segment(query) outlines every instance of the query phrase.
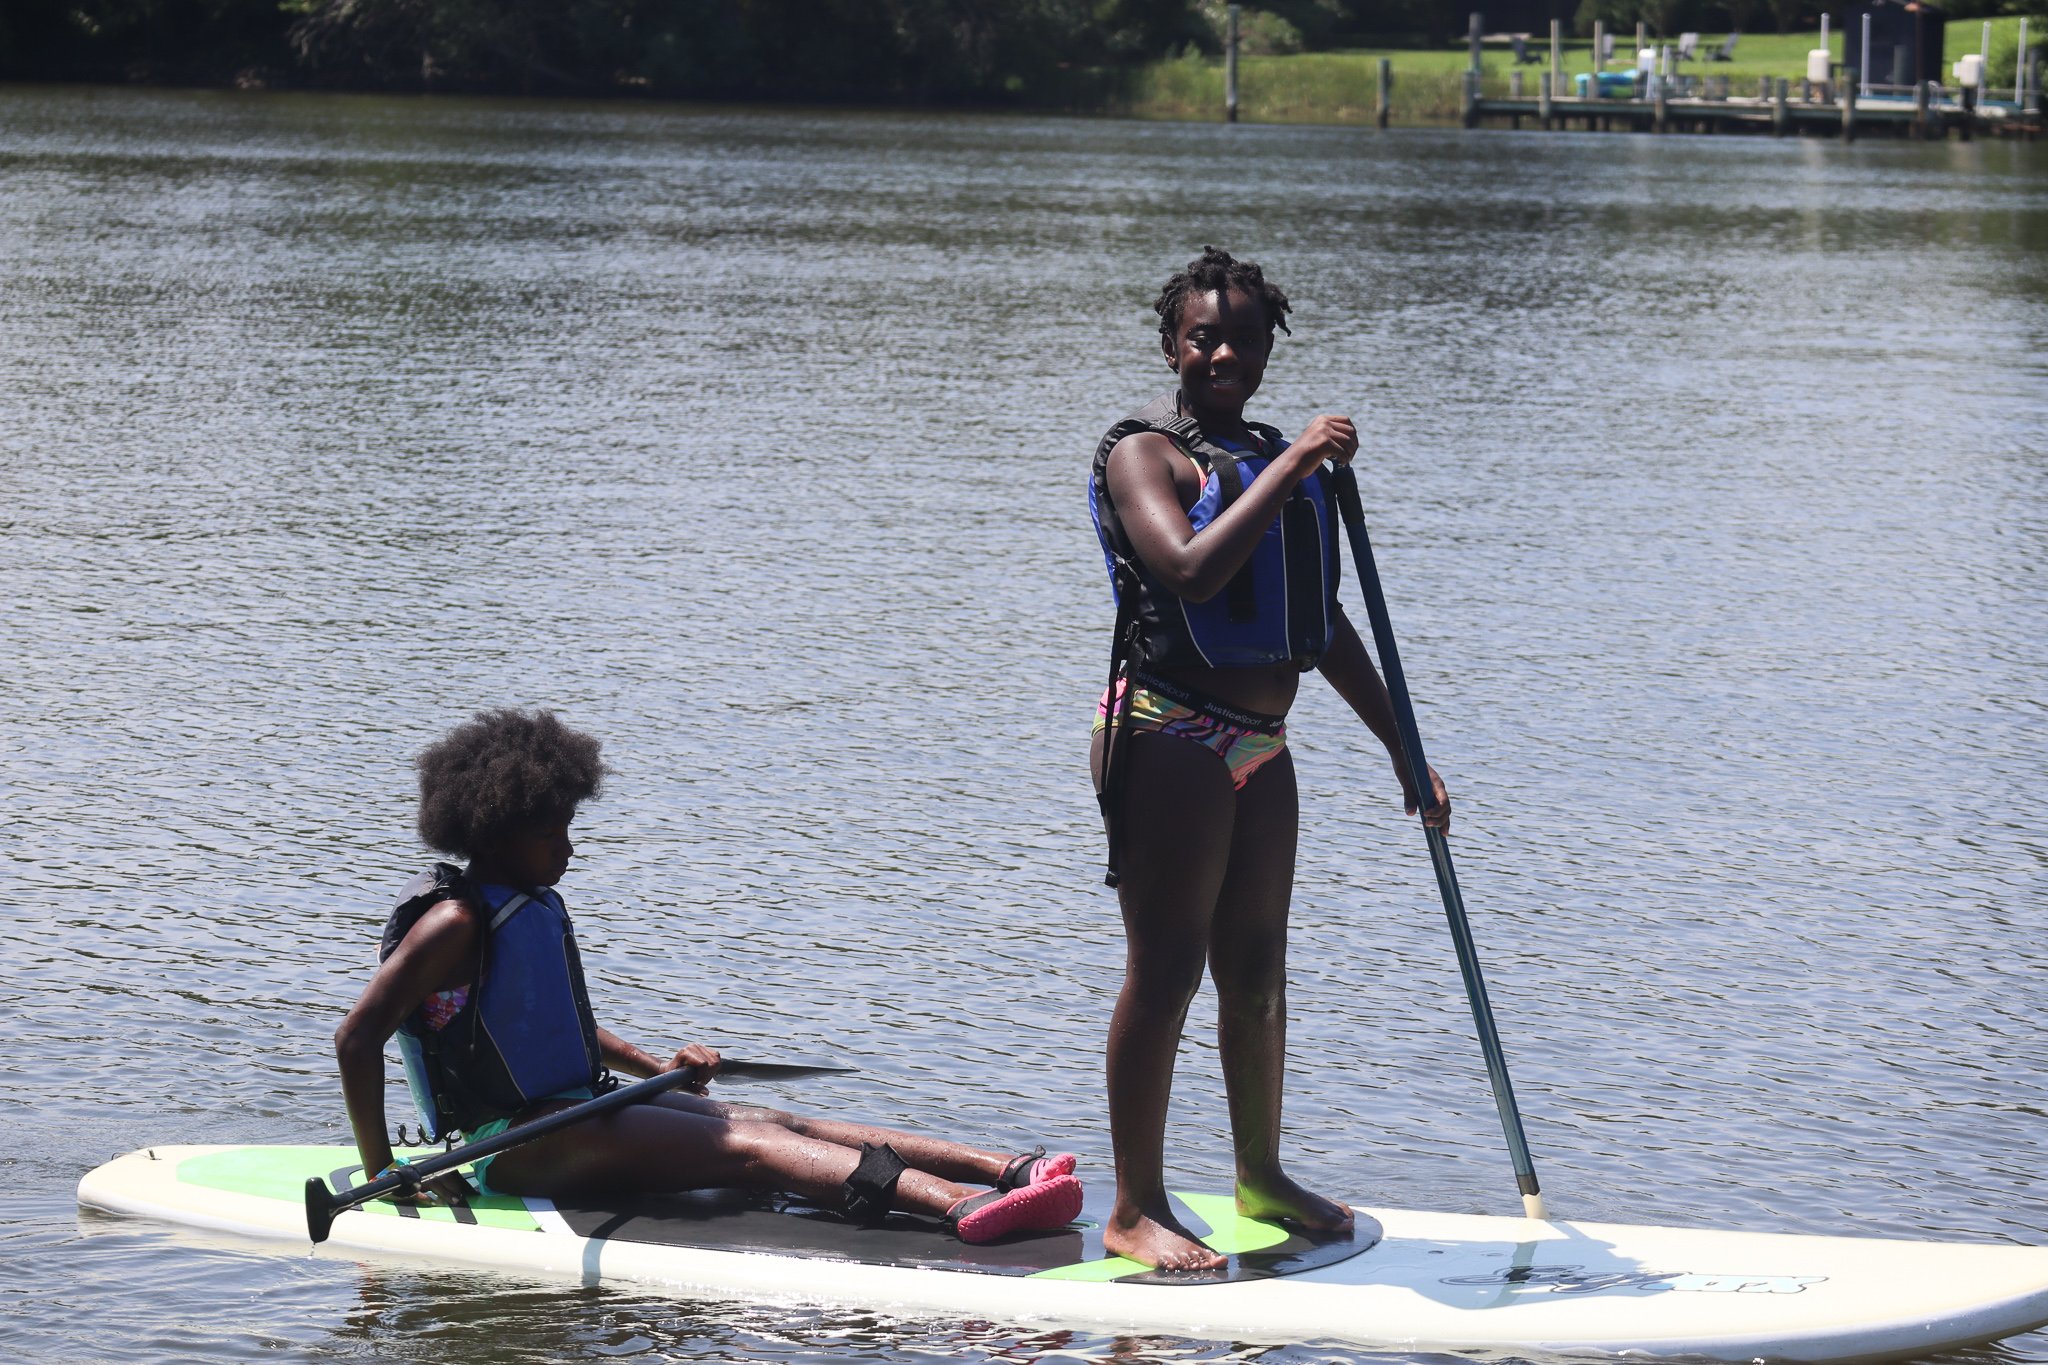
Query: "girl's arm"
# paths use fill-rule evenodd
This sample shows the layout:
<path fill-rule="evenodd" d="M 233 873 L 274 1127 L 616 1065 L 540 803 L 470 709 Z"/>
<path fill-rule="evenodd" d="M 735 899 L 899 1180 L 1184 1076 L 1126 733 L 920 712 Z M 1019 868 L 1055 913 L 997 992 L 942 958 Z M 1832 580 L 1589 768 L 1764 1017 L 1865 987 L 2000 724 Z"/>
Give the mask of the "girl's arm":
<path fill-rule="evenodd" d="M 664 1062 L 637 1046 L 600 1027 L 597 1031 L 604 1062 L 613 1071 L 642 1078 L 688 1067 L 700 1068 L 702 1076 L 684 1088 L 702 1093 L 708 1080 L 717 1070 L 719 1053 L 701 1044 L 689 1044 L 678 1050 L 670 1061 Z"/>
<path fill-rule="evenodd" d="M 1221 590 L 1245 563 L 1297 484 L 1325 461 L 1349 462 L 1357 447 L 1356 432 L 1348 417 L 1319 416 L 1228 509 L 1198 535 L 1189 524 L 1176 477 L 1195 478 L 1191 463 L 1169 439 L 1153 431 L 1127 437 L 1112 450 L 1107 463 L 1107 482 L 1121 522 L 1144 564 L 1166 588 L 1187 601 L 1204 602 Z"/>
<path fill-rule="evenodd" d="M 1387 749 L 1403 789 L 1405 809 L 1412 815 L 1418 810 L 1417 794 L 1401 754 L 1399 735 L 1388 691 L 1360 637 L 1340 609 L 1331 645 L 1318 667 L 1330 684 Z M 1448 832 L 1451 806 L 1443 781 L 1432 766 L 1428 776 L 1432 787 L 1431 808 L 1423 816 L 1425 824 Z"/>
<path fill-rule="evenodd" d="M 334 1035 L 345 1104 L 366 1175 L 373 1177 L 390 1165 L 393 1156 L 386 1130 L 384 1048 L 405 1018 L 433 991 L 461 981 L 475 960 L 477 929 L 471 912 L 458 900 L 447 900 L 429 909 L 383 963 Z"/>

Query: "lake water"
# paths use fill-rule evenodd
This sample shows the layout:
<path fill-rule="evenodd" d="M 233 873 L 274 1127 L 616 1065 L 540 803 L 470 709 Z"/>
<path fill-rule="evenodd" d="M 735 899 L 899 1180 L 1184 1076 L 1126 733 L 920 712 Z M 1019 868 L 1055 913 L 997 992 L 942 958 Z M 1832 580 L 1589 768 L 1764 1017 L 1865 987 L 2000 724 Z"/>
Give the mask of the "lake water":
<path fill-rule="evenodd" d="M 1354 1359 L 1358 1351 L 1051 1333 L 590 1290 L 188 1244 L 147 1224 L 77 1214 L 76 1179 L 111 1154 L 154 1142 L 344 1142 L 329 1034 L 363 982 L 388 899 L 424 856 L 410 838 L 410 755 L 479 706 L 546 703 L 604 739 L 617 776 L 586 816 L 569 880 L 600 1016 L 628 1037 L 859 1066 L 777 1096 L 990 1142 L 1069 1146 L 1109 1178 L 1099 1052 L 1122 955 L 1082 759 L 1111 616 L 1082 496 L 1087 453 L 1105 425 L 1166 385 L 1148 306 L 1163 277 L 1209 241 L 1261 259 L 1298 306 L 1255 413 L 1293 430 L 1321 410 L 1358 416 L 1367 509 L 1431 756 L 1457 797 L 1459 864 L 1539 1171 L 1561 1217 L 2048 1243 L 2048 147 L 1158 125 L 978 116 L 16 88 L 0 90 L 0 1103 L 0 1357 L 64 1361 L 725 1359 Z M 1365 1203 L 1512 1214 L 1516 1199 L 1423 847 L 1377 746 L 1322 688 L 1295 711 L 1306 826 L 1294 922 L 1289 1153 L 1308 1182 Z M 1183 1052 L 1169 1160 L 1183 1187 L 1222 1185 L 1230 1157 L 1205 993 Z M 2048 1363 L 2044 1334 L 1974 1358 Z"/>

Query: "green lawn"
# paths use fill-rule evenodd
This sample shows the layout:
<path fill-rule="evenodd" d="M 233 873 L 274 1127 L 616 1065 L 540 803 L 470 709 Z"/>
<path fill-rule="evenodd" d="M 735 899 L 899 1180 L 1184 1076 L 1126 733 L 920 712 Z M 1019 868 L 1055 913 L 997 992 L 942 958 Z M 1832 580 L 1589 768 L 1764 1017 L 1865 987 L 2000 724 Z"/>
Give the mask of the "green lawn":
<path fill-rule="evenodd" d="M 1378 58 L 1389 58 L 1393 70 L 1392 120 L 1397 123 L 1443 122 L 1457 118 L 1461 74 L 1468 63 L 1464 45 L 1446 49 L 1355 50 L 1240 59 L 1240 116 L 1251 122 L 1367 123 L 1371 121 Z M 1221 58 L 1185 57 L 1156 62 L 1137 69 L 1105 103 L 1116 112 L 1159 119 L 1221 119 L 1223 107 L 1223 74 Z M 1819 43 L 1818 30 L 1800 35 L 1743 34 L 1730 62 L 1692 61 L 1681 66 L 1685 74 L 1728 76 L 1734 94 L 1754 94 L 1761 77 L 1803 78 L 1807 53 Z M 1992 83 L 2011 85 L 2019 19 L 1993 19 Z M 1484 51 L 1485 88 L 1490 95 L 1506 94 L 1514 66 L 1510 48 L 1489 44 Z M 1947 25 L 1944 66 L 1980 46 L 1982 20 L 1956 20 Z M 1567 39 L 1562 55 L 1566 78 L 1591 68 L 1591 40 Z M 1548 63 L 1548 43 L 1529 45 L 1539 62 L 1522 67 L 1531 95 Z M 1618 33 L 1614 69 L 1626 69 L 1634 34 Z M 2048 16 L 2028 20 L 2030 47 L 2048 40 Z M 1726 34 L 1701 34 L 1701 52 L 1716 51 Z M 1828 44 L 1836 62 L 1842 61 L 1844 34 L 1834 31 Z"/>

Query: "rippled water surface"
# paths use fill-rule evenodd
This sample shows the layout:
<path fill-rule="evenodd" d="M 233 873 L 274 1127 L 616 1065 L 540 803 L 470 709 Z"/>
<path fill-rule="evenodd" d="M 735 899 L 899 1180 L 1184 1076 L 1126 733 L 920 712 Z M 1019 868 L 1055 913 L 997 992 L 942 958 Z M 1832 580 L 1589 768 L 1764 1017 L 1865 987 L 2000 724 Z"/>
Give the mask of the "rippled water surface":
<path fill-rule="evenodd" d="M 1459 863 L 1551 1209 L 1578 1218 L 2048 1243 L 2048 715 L 2048 148 L 1174 126 L 993 118 L 13 88 L 0 91 L 0 1184 L 0 1356 L 52 1360 L 273 1360 L 1338 1358 L 1340 1351 L 1042 1333 L 600 1291 L 191 1245 L 145 1224 L 77 1215 L 75 1181 L 107 1155 L 152 1142 L 343 1142 L 328 1036 L 362 982 L 388 897 L 423 856 L 409 838 L 410 754 L 477 706 L 548 703 L 604 738 L 617 777 L 587 818 L 569 881 L 602 1018 L 630 1037 L 857 1064 L 783 1098 L 991 1141 L 1070 1145 L 1107 1179 L 1099 1050 L 1122 953 L 1081 759 L 1110 618 L 1081 488 L 1095 434 L 1165 384 L 1147 307 L 1163 275 L 1210 240 L 1261 258 L 1298 305 L 1256 412 L 1290 429 L 1325 409 L 1359 416 L 1367 506 L 1431 753 L 1459 798 Z M 1295 711 L 1307 830 L 1294 921 L 1289 1150 L 1311 1183 L 1368 1203 L 1507 1214 L 1514 1192 L 1421 843 L 1376 746 L 1323 689 Z M 1170 1146 L 1178 1181 L 1220 1185 L 1230 1152 L 1207 1025 L 1186 1041 Z M 2048 1363 L 2040 1334 L 1995 1358 Z"/>

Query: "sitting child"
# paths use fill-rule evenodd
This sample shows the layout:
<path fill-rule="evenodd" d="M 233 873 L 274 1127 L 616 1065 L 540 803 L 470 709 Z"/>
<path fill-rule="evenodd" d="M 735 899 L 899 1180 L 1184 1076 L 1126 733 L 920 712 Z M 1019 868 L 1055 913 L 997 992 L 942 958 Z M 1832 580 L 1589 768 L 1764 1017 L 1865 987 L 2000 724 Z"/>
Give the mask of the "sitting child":
<path fill-rule="evenodd" d="M 440 863 L 407 886 L 384 931 L 380 967 L 335 1034 L 344 1095 L 365 1172 L 387 1173 L 396 1165 L 386 1133 L 383 1047 L 396 1033 L 410 1088 L 430 1133 L 478 1140 L 599 1093 L 613 1071 L 643 1077 L 681 1068 L 693 1071 L 691 1095 L 670 1091 L 475 1162 L 474 1177 L 484 1191 L 564 1198 L 729 1187 L 793 1193 L 871 1224 L 895 1209 L 942 1218 L 964 1242 L 985 1242 L 1012 1232 L 1060 1228 L 1078 1216 L 1083 1197 L 1071 1154 L 1003 1154 L 846 1120 L 806 1117 L 706 1098 L 702 1086 L 718 1072 L 718 1053 L 697 1043 L 664 1061 L 595 1024 L 568 915 L 554 888 L 574 855 L 568 829 L 580 804 L 597 796 L 604 772 L 598 740 L 563 725 L 550 711 L 483 712 L 419 755 L 419 834 L 429 847 L 468 859 L 464 869 Z M 422 1199 L 444 1198 L 451 1186 L 426 1183 Z"/>

